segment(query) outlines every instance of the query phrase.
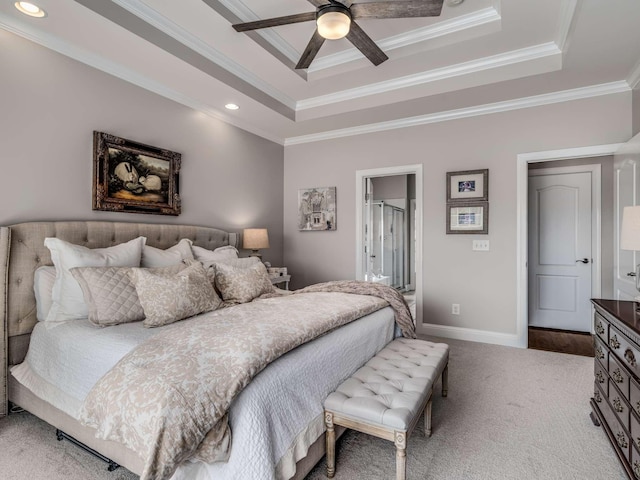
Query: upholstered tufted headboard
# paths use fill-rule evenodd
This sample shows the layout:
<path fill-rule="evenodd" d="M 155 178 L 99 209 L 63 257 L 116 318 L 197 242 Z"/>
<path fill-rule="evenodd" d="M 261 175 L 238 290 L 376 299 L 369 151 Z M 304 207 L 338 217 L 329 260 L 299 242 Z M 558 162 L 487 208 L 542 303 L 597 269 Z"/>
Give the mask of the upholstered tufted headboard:
<path fill-rule="evenodd" d="M 128 241 L 139 236 L 147 237 L 146 244 L 159 248 L 168 248 L 183 238 L 191 239 L 194 245 L 209 249 L 227 245 L 238 246 L 238 235 L 213 228 L 194 226 L 111 222 L 71 221 L 69 222 L 34 222 L 18 224 L 8 227 L 0 227 L 0 312 L 4 312 L 1 330 L 0 357 L 4 358 L 3 365 L 0 375 L 0 417 L 6 414 L 6 367 L 21 362 L 26 354 L 30 333 L 37 321 L 33 283 L 35 270 L 42 265 L 52 265 L 50 254 L 44 243 L 45 237 L 55 237 L 90 248 L 103 248 Z"/>

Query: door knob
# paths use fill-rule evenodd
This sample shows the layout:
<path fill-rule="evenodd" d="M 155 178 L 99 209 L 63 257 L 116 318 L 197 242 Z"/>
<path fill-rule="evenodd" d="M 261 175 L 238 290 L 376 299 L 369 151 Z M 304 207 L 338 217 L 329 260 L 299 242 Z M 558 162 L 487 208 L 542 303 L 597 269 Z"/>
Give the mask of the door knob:
<path fill-rule="evenodd" d="M 576 260 L 576 263 L 580 262 L 584 264 L 588 264 L 589 263 L 589 259 L 587 258 L 582 258 L 584 259 Z"/>

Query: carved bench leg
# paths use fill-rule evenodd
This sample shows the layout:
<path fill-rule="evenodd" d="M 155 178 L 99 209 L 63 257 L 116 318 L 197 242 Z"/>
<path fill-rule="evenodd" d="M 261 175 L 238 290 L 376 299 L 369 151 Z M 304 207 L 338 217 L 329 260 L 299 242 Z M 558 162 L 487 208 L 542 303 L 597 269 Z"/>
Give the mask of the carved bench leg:
<path fill-rule="evenodd" d="M 396 458 L 396 480 L 406 480 L 406 432 L 396 432 L 395 434 Z"/>
<path fill-rule="evenodd" d="M 327 472 L 327 478 L 333 478 L 335 474 L 335 431 L 333 421 L 333 414 L 329 412 L 325 412 L 325 422 L 327 430 L 326 433 L 326 450 Z"/>
<path fill-rule="evenodd" d="M 432 432 L 432 398 L 430 398 L 425 408 L 424 413 L 424 432 L 426 437 L 430 437 Z"/>
<path fill-rule="evenodd" d="M 442 397 L 447 397 L 448 391 L 448 362 L 442 373 Z"/>

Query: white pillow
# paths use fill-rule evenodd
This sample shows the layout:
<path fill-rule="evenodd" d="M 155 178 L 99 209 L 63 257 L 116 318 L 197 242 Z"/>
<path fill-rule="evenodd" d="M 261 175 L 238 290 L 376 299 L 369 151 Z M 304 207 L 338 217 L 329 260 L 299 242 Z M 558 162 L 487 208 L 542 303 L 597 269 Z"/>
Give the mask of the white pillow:
<path fill-rule="evenodd" d="M 36 316 L 39 321 L 45 321 L 52 306 L 52 291 L 56 276 L 56 270 L 54 266 L 41 266 L 34 272 L 34 291 L 36 303 Z"/>
<path fill-rule="evenodd" d="M 191 246 L 195 259 L 203 263 L 210 262 L 214 262 L 229 259 L 238 258 L 238 250 L 234 247 L 229 245 L 217 248 L 212 251 L 201 247 L 195 246 Z"/>
<path fill-rule="evenodd" d="M 193 260 L 194 258 L 191 248 L 192 242 L 191 240 L 185 238 L 180 240 L 177 244 L 165 250 L 164 250 L 146 245 L 143 247 L 142 254 L 141 266 L 148 268 L 174 266 L 182 263 L 183 260 Z"/>
<path fill-rule="evenodd" d="M 96 267 L 103 266 L 134 267 L 140 266 L 141 254 L 146 238 L 139 237 L 128 242 L 111 247 L 94 249 L 72 244 L 57 238 L 45 238 L 44 244 L 50 250 L 52 260 L 56 269 L 56 279 L 52 291 L 53 303 L 45 321 L 60 321 L 88 318 L 88 307 L 84 300 L 83 294 L 79 284 L 68 270 L 75 267 Z"/>

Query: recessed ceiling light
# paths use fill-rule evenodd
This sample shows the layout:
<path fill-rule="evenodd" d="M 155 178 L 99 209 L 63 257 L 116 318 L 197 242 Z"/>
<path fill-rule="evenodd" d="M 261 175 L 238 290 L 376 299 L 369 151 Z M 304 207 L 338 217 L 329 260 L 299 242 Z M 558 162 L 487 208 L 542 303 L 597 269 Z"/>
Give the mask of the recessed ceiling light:
<path fill-rule="evenodd" d="M 459 5 L 465 1 L 463 0 L 447 0 L 447 5 L 453 7 Z"/>
<path fill-rule="evenodd" d="M 36 5 L 30 2 L 18 1 L 20 2 L 15 2 L 14 6 L 22 13 L 34 17 L 41 18 L 46 16 L 46 12 Z"/>
<path fill-rule="evenodd" d="M 225 105 L 225 108 L 231 110 L 238 110 L 240 107 L 238 105 L 231 103 L 229 103 Z"/>

